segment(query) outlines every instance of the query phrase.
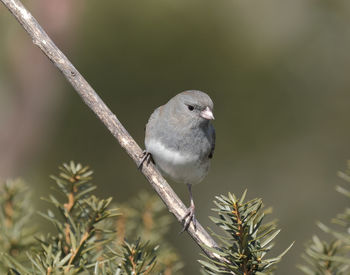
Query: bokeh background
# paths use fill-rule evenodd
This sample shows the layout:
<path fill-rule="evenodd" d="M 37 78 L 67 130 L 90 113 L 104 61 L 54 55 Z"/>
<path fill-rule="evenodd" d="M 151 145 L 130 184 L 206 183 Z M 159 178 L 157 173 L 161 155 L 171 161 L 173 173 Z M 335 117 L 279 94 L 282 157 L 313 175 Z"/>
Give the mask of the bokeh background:
<path fill-rule="evenodd" d="M 239 195 L 247 188 L 249 198 L 262 197 L 266 205 L 274 207 L 274 216 L 282 229 L 274 253 L 278 253 L 295 240 L 295 245 L 280 264 L 277 274 L 300 274 L 295 265 L 303 262 L 300 256 L 305 242 L 315 233 L 321 234 L 314 224 L 319 220 L 326 222 L 345 207 L 346 201 L 334 191 L 335 185 L 341 183 L 335 173 L 345 168 L 346 160 L 350 158 L 350 76 L 350 1 L 303 0 L 281 1 L 224 0 L 220 1 L 198 0 L 101 1 L 37 0 L 24 2 L 47 32 L 113 111 L 138 143 L 143 146 L 144 125 L 152 111 L 177 93 L 187 89 L 198 89 L 209 93 L 215 104 L 215 125 L 217 132 L 217 146 L 209 176 L 194 191 L 198 218 L 203 225 L 212 226 L 208 218 L 214 196 L 230 191 Z M 38 206 L 40 196 L 48 193 L 50 184 L 48 177 L 60 163 L 73 159 L 94 167 L 99 196 L 111 196 L 123 203 L 140 190 L 152 191 L 149 185 L 107 130 L 81 100 L 59 72 L 33 44 L 28 36 L 4 7 L 0 4 L 0 174 L 1 178 L 22 176 L 31 184 Z M 186 234 L 177 235 L 181 228 L 176 222 L 168 239 L 179 249 L 185 263 L 184 274 L 199 274 L 198 255 L 199 250 Z M 172 184 L 176 192 L 188 203 L 188 195 L 185 186 Z"/>

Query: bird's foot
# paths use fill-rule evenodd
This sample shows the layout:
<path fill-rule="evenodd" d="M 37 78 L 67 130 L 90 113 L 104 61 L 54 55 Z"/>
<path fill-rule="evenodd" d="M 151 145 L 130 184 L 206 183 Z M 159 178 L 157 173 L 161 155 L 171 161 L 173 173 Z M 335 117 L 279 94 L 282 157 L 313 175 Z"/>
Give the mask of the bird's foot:
<path fill-rule="evenodd" d="M 183 231 L 187 230 L 190 225 L 191 221 L 192 221 L 195 231 L 197 228 L 197 222 L 195 216 L 195 208 L 194 204 L 190 204 L 192 205 L 188 208 L 186 213 L 182 220 L 184 222 L 184 226 L 181 232 L 179 233 L 185 232 Z"/>
<path fill-rule="evenodd" d="M 152 157 L 152 154 L 148 152 L 145 149 L 140 156 L 141 160 L 138 166 L 139 171 L 141 169 L 144 162 L 146 161 L 147 165 L 148 165 L 151 160 L 154 164 L 154 161 Z"/>

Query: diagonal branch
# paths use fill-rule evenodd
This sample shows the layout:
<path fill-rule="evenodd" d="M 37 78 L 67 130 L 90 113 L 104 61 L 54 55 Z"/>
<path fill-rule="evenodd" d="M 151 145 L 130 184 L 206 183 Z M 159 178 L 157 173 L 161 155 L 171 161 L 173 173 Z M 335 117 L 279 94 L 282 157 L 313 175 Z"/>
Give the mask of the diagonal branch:
<path fill-rule="evenodd" d="M 112 112 L 101 99 L 94 90 L 60 50 L 56 46 L 31 14 L 23 5 L 19 0 L 0 0 L 15 17 L 30 36 L 34 42 L 51 61 L 64 75 L 71 84 L 82 99 L 104 124 L 136 164 L 140 163 L 140 158 L 142 151 L 134 140 Z M 166 181 L 155 168 L 153 164 L 143 165 L 141 171 L 168 208 L 174 215 L 180 223 L 186 212 L 186 207 Z M 201 225 L 197 223 L 197 230 L 194 230 L 192 223 L 187 231 L 193 239 L 203 251 L 209 257 L 218 259 L 224 261 L 220 256 L 208 249 L 214 247 L 219 247 L 215 242 Z"/>

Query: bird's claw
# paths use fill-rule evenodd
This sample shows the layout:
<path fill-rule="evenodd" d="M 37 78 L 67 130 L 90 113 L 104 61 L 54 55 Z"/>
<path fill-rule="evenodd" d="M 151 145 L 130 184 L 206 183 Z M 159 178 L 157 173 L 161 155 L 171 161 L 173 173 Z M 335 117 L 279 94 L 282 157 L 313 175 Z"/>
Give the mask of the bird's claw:
<path fill-rule="evenodd" d="M 188 229 L 190 225 L 191 221 L 192 221 L 195 231 L 197 228 L 197 222 L 195 216 L 195 209 L 194 205 L 191 205 L 187 210 L 186 214 L 185 215 L 182 219 L 183 223 L 184 221 L 184 226 L 181 232 L 179 233 L 181 233 Z"/>
<path fill-rule="evenodd" d="M 151 160 L 154 163 L 151 153 L 150 153 L 145 150 L 144 150 L 140 156 L 141 160 L 138 166 L 139 171 L 141 169 L 144 162 L 146 161 L 147 165 L 148 165 Z"/>

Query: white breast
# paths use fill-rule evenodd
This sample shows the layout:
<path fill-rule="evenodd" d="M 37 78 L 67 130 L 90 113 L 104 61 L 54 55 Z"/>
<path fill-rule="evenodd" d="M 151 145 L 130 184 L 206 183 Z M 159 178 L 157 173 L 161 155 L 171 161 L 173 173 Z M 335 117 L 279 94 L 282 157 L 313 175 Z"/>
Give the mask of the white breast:
<path fill-rule="evenodd" d="M 166 146 L 159 141 L 154 139 L 152 139 L 147 142 L 146 147 L 147 151 L 151 153 L 154 160 L 157 166 L 161 172 L 175 181 L 180 182 L 194 184 L 200 182 L 206 175 L 208 171 L 209 165 L 209 161 L 201 162 L 197 156 L 189 153 L 176 151 Z"/>

